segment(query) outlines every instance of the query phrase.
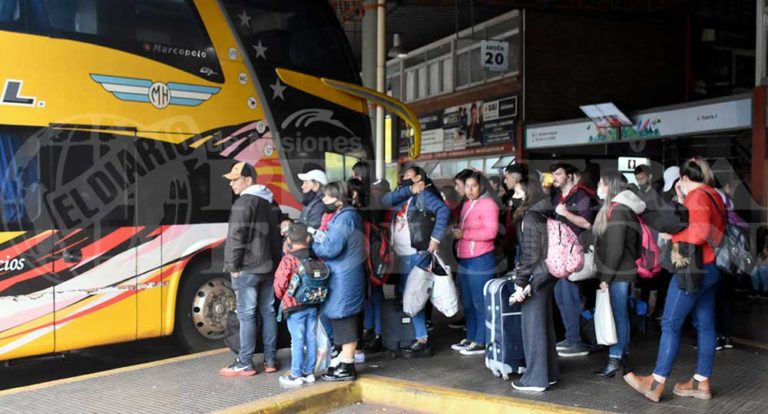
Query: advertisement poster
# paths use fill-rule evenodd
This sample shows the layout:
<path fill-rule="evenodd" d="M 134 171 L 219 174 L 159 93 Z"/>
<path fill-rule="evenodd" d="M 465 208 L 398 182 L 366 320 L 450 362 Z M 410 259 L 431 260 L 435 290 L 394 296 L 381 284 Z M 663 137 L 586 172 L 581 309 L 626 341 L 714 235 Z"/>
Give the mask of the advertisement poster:
<path fill-rule="evenodd" d="M 442 111 L 422 115 L 419 119 L 422 127 L 422 135 L 421 154 L 441 153 L 448 157 L 464 153 L 463 151 L 488 145 L 510 144 L 514 143 L 517 125 L 518 109 L 518 96 L 512 96 L 484 101 L 476 101 L 448 108 Z M 406 155 L 408 146 L 407 132 L 401 122 L 400 139 L 400 155 Z"/>

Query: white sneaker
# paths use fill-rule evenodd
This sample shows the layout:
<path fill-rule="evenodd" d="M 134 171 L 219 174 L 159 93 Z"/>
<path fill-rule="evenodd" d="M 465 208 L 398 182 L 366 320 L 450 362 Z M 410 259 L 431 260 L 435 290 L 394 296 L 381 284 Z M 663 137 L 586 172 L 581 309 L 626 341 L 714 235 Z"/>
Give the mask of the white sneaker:
<path fill-rule="evenodd" d="M 363 351 L 359 350 L 358 349 L 355 353 L 354 357 L 355 361 L 355 364 L 360 364 L 365 362 L 366 358 L 365 359 L 365 354 Z"/>
<path fill-rule="evenodd" d="M 456 351 L 461 351 L 468 347 L 471 343 L 472 342 L 467 339 L 462 339 L 460 342 L 455 344 L 451 345 L 451 348 Z"/>
<path fill-rule="evenodd" d="M 315 376 L 312 374 L 307 374 L 309 375 L 305 375 L 300 379 L 305 383 L 314 383 L 316 380 Z"/>
<path fill-rule="evenodd" d="M 542 392 L 546 390 L 547 389 L 543 387 L 527 386 L 522 386 L 524 385 L 518 383 L 518 381 L 515 381 L 511 383 L 511 384 L 514 389 L 519 391 L 534 392 Z"/>
<path fill-rule="evenodd" d="M 302 378 L 300 377 L 296 378 L 289 374 L 279 377 L 279 382 L 281 385 L 288 386 L 301 386 L 304 382 Z"/>

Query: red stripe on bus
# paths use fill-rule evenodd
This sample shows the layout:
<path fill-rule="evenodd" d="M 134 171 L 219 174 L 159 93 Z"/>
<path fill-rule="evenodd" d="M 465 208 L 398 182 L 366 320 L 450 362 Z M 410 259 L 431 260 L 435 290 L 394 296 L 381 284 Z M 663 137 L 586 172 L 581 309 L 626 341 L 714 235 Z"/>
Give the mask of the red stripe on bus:
<path fill-rule="evenodd" d="M 80 263 L 85 262 L 97 256 L 108 252 L 117 246 L 130 239 L 138 229 L 131 226 L 127 228 L 120 228 L 101 239 L 96 241 L 82 249 L 82 260 L 78 263 L 67 263 L 62 259 L 56 260 L 53 264 L 53 271 L 58 272 L 70 269 Z M 16 276 L 0 281 L 0 292 L 1 292 L 17 284 L 37 277 L 49 272 L 45 268 L 36 268 Z"/>

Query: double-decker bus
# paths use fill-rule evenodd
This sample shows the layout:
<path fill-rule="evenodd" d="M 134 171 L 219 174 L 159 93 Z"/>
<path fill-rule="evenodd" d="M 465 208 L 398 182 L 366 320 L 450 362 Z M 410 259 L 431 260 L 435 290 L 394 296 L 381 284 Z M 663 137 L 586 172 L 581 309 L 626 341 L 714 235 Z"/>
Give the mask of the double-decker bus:
<path fill-rule="evenodd" d="M 236 304 L 228 276 L 221 271 L 228 215 L 233 196 L 223 175 L 239 160 L 255 165 L 259 183 L 268 186 L 285 212 L 294 215 L 302 208 L 297 174 L 309 160 L 321 165 L 337 178 L 357 160 L 373 158 L 367 100 L 377 101 L 414 122 L 406 107 L 358 86 L 359 76 L 343 31 L 326 1 L 313 0 L 0 0 L 0 267 L 0 361 L 100 345 L 175 334 L 190 352 L 220 346 L 227 314 Z"/>

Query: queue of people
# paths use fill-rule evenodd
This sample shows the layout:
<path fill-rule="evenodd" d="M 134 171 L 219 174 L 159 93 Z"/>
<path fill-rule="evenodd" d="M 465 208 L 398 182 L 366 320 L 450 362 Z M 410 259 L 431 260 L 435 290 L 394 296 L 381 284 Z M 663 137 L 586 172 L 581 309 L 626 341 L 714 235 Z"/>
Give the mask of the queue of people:
<path fill-rule="evenodd" d="M 334 346 L 335 361 L 320 378 L 331 382 L 356 379 L 356 355 L 382 349 L 383 284 L 395 283 L 397 296 L 401 299 L 414 267 L 428 267 L 433 254 L 443 254 L 453 265 L 464 317 L 465 338 L 450 347 L 465 356 L 485 355 L 487 343 L 484 285 L 496 277 L 511 277 L 515 288 L 508 301 L 521 304 L 521 334 L 525 357 L 526 372 L 511 385 L 519 391 L 542 392 L 560 381 L 559 358 L 583 357 L 599 348 L 583 339 L 581 311 L 591 308 L 588 285 L 607 294 L 617 339 L 608 348 L 606 363 L 594 371 L 600 377 L 622 375 L 629 386 L 658 403 L 677 355 L 683 323 L 692 313 L 699 336 L 697 366 L 689 380 L 673 386 L 674 395 L 711 399 L 710 377 L 719 335 L 726 329 L 716 326 L 715 297 L 723 276 L 715 263 L 715 249 L 723 238 L 726 224 L 738 222 L 724 193 L 718 192 L 708 163 L 695 157 L 665 172 L 662 186 L 652 182 L 650 172 L 640 166 L 635 172 L 638 185 L 629 185 L 624 175 L 615 171 L 582 171 L 570 164 L 558 163 L 551 165 L 552 187 L 543 188 L 540 174 L 519 163 L 508 166 L 501 177 L 492 180 L 479 171 L 463 170 L 455 176 L 453 185 L 438 190 L 425 171 L 415 165 L 405 169 L 398 186 L 391 190 L 387 181 L 371 181 L 369 165 L 358 162 L 349 181 L 329 182 L 321 167 L 309 164 L 301 174 L 304 209 L 297 220 L 268 219 L 278 214 L 268 189 L 255 184 L 257 174 L 249 164 L 238 163 L 226 177 L 238 198 L 233 206 L 226 246 L 226 270 L 230 273 L 236 291 L 242 348 L 234 364 L 221 370 L 221 375 L 245 376 L 257 373 L 252 363 L 255 309 L 259 309 L 265 353 L 265 372 L 276 372 L 274 302 L 277 293 L 292 337 L 292 370 L 279 379 L 285 386 L 314 382 L 317 323 L 321 324 Z M 637 376 L 628 361 L 631 349 L 630 307 L 635 288 L 660 291 L 655 304 L 662 316 L 662 335 L 655 369 L 650 376 Z M 320 261 L 329 271 L 327 290 L 317 290 L 317 303 L 291 297 L 307 260 Z M 404 357 L 430 357 L 433 352 L 429 330 L 430 308 L 413 314 L 412 323 L 415 338 L 401 350 Z M 583 260 L 587 251 L 594 271 L 583 281 L 570 281 L 568 275 L 581 271 L 585 264 L 562 274 L 559 261 L 575 259 L 555 257 L 565 239 Z M 756 291 L 767 289 L 764 254 L 751 277 Z M 389 265 L 385 275 L 373 268 L 371 256 L 375 254 L 392 255 L 377 261 Z M 565 339 L 557 342 L 554 310 L 558 310 L 565 329 Z M 382 238 L 374 253 L 371 237 Z M 655 267 L 664 258 L 666 270 Z"/>

